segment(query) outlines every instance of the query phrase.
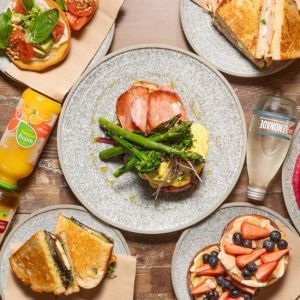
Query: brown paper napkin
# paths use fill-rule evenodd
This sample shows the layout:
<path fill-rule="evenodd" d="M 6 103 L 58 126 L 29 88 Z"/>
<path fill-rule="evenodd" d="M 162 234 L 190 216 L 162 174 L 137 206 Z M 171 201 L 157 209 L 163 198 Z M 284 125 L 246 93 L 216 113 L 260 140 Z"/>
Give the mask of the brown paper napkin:
<path fill-rule="evenodd" d="M 59 297 L 45 293 L 41 294 L 33 292 L 29 287 L 24 285 L 14 276 L 12 272 L 9 272 L 7 280 L 6 290 L 4 292 L 4 300 L 121 300 L 132 300 L 134 296 L 134 287 L 136 271 L 136 259 L 135 257 L 123 254 L 117 254 L 117 261 L 115 269 L 115 273 L 116 277 L 112 279 L 106 278 L 100 285 L 100 286 L 90 290 L 81 289 L 80 292 L 69 296 Z M 14 246 L 11 248 L 15 250 L 19 247 Z"/>
<path fill-rule="evenodd" d="M 88 64 L 92 59 L 114 23 L 120 8 L 124 1 L 125 0 L 99 0 L 99 6 L 95 14 L 92 19 L 83 30 L 74 35 L 71 40 L 71 46 L 69 54 L 64 61 L 50 69 L 43 72 L 39 72 L 23 71 L 11 63 L 6 67 L 5 72 L 10 76 L 32 88 L 45 94 L 52 98 L 61 102 L 67 93 L 86 68 Z"/>
<path fill-rule="evenodd" d="M 289 246 L 291 249 L 288 268 L 284 276 L 280 279 L 274 284 L 268 287 L 260 289 L 257 300 L 294 300 L 299 299 L 296 297 L 300 297 L 300 240 L 299 236 L 294 233 L 287 227 L 282 222 L 276 221 L 279 226 L 287 235 L 287 239 L 289 243 Z"/>

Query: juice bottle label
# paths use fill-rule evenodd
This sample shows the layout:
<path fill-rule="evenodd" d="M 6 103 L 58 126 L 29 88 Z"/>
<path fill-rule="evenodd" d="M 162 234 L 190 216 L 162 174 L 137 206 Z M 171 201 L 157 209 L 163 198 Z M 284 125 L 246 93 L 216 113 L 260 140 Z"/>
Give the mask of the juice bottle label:
<path fill-rule="evenodd" d="M 0 210 L 0 234 L 4 233 L 9 223 L 9 218 L 10 212 L 5 210 Z"/>
<path fill-rule="evenodd" d="M 287 115 L 268 111 L 259 110 L 258 108 L 253 111 L 254 116 L 259 117 L 258 127 L 256 133 L 259 135 L 270 136 L 281 139 L 290 140 L 292 136 L 295 129 L 295 118 L 291 117 Z"/>

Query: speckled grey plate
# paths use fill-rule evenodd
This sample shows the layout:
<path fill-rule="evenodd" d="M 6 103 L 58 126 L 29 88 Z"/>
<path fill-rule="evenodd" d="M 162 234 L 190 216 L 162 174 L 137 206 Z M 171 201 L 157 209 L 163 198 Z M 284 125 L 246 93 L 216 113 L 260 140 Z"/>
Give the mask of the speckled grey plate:
<path fill-rule="evenodd" d="M 300 211 L 298 208 L 295 197 L 292 184 L 292 179 L 295 165 L 297 157 L 300 153 L 300 123 L 295 134 L 287 156 L 284 163 L 282 171 L 282 182 L 283 194 L 287 210 L 293 222 L 299 233 L 300 233 Z"/>
<path fill-rule="evenodd" d="M 244 116 L 236 95 L 223 76 L 207 63 L 191 53 L 165 46 L 148 45 L 129 48 L 110 54 L 80 79 L 70 92 L 66 100 L 60 117 L 58 129 L 58 149 L 61 166 L 66 179 L 72 190 L 82 204 L 101 219 L 119 228 L 132 232 L 152 234 L 165 233 L 188 227 L 204 218 L 218 207 L 230 193 L 240 174 L 245 157 L 246 131 Z M 208 129 L 210 133 L 207 162 L 202 175 L 203 183 L 188 191 L 179 193 L 161 193 L 158 200 L 154 200 L 153 189 L 135 173 L 128 173 L 116 180 L 113 176 L 113 171 L 121 164 L 117 162 L 106 163 L 99 160 L 98 155 L 107 145 L 92 143 L 93 137 L 101 134 L 96 118 L 103 116 L 111 120 L 115 119 L 115 104 L 119 95 L 129 88 L 132 82 L 138 80 L 144 80 L 158 83 L 175 82 L 177 92 L 181 95 L 190 119 L 201 121 Z"/>
<path fill-rule="evenodd" d="M 102 232 L 113 238 L 115 244 L 114 249 L 114 253 L 125 253 L 131 255 L 127 244 L 121 233 L 117 230 L 105 224 L 98 220 L 90 214 L 82 207 L 73 205 L 56 205 L 54 206 L 50 206 L 44 209 L 38 211 L 32 214 L 24 221 L 15 228 L 12 231 L 7 237 L 0 253 L 0 291 L 2 295 L 6 285 L 7 276 L 9 271 L 10 244 L 22 244 L 38 230 L 42 229 L 53 232 L 56 223 L 57 215 L 61 212 L 67 216 L 72 217 L 72 216 L 83 223 L 92 228 Z"/>
<path fill-rule="evenodd" d="M 115 23 L 104 40 L 93 58 L 88 66 L 90 66 L 89 67 L 93 65 L 103 56 L 107 53 L 112 43 L 113 38 L 115 30 Z M 0 71 L 2 71 L 3 72 L 6 67 L 9 63 L 10 61 L 5 54 L 4 51 L 0 51 Z M 0 0 L 0 12 L 4 11 L 11 1 L 12 0 Z"/>
<path fill-rule="evenodd" d="M 246 214 L 259 214 L 267 217 L 275 221 L 278 220 L 282 222 L 293 232 L 295 231 L 288 221 L 275 212 L 267 208 L 244 203 L 233 203 L 222 206 L 218 211 L 202 222 L 183 232 L 178 241 L 173 255 L 171 275 L 172 277 L 172 283 L 177 299 L 184 300 L 189 300 L 190 298 L 187 286 L 187 277 L 189 264 L 198 251 L 208 245 L 219 243 L 223 229 L 230 220 L 239 215 Z"/>
<path fill-rule="evenodd" d="M 194 3 L 190 0 L 181 0 L 181 6 L 180 10 L 182 26 L 186 37 L 191 46 L 197 54 L 209 60 L 219 70 L 228 74 L 241 77 L 257 77 L 269 75 L 279 71 L 288 66 L 292 61 L 277 63 L 262 71 L 255 67 L 255 65 L 242 54 L 213 26 L 211 16 L 207 13 L 199 6 Z"/>

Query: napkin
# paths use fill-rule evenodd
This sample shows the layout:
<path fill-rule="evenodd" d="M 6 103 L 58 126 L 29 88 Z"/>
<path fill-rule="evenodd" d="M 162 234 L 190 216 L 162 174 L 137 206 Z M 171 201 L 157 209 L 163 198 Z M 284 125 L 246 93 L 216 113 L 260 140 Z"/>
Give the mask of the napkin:
<path fill-rule="evenodd" d="M 207 0 L 192 0 L 193 2 L 197 4 L 204 9 L 207 10 L 208 8 L 207 6 L 209 1 Z"/>
<path fill-rule="evenodd" d="M 300 267 L 300 240 L 299 236 L 291 231 L 286 225 L 279 221 L 276 221 L 279 227 L 282 231 L 286 232 L 287 236 L 287 240 L 291 249 L 288 267 L 286 272 L 282 278 L 272 285 L 260 289 L 258 295 L 257 300 L 296 300 L 300 295 L 299 273 Z"/>
<path fill-rule="evenodd" d="M 115 273 L 116 277 L 111 279 L 106 277 L 103 282 L 97 287 L 90 290 L 80 289 L 80 292 L 72 295 L 60 297 L 56 297 L 52 294 L 43 293 L 41 294 L 33 292 L 29 287 L 24 285 L 15 277 L 11 271 L 9 271 L 8 275 L 6 288 L 4 292 L 4 300 L 101 300 L 132 300 L 134 296 L 134 287 L 136 271 L 136 259 L 135 257 L 123 254 L 116 254 L 117 260 L 115 267 Z M 17 247 L 13 247 L 14 251 Z"/>
<path fill-rule="evenodd" d="M 79 32 L 73 35 L 71 39 L 71 44 L 70 51 L 67 57 L 59 64 L 50 69 L 43 72 L 35 72 L 22 70 L 12 63 L 9 64 L 4 71 L 8 75 L 34 89 L 62 103 L 64 97 L 86 68 L 89 63 L 94 56 L 113 25 L 117 16 L 119 10 L 124 1 L 125 0 L 98 0 L 99 5 L 94 16 L 88 24 Z"/>

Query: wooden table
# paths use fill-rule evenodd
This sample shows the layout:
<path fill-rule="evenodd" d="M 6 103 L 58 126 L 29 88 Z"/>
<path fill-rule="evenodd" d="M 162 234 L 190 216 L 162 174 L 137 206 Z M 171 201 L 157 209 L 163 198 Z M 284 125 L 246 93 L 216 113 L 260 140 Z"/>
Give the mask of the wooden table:
<path fill-rule="evenodd" d="M 144 43 L 157 43 L 177 46 L 187 50 L 191 50 L 185 39 L 181 28 L 179 16 L 179 0 L 126 0 L 117 21 L 116 32 L 112 46 L 111 51 L 124 47 Z M 177 240 L 181 232 L 154 237 L 123 232 L 128 243 L 132 254 L 138 256 L 138 262 L 136 284 L 136 299 L 174 299 L 170 276 L 172 255 Z M 56 141 L 56 131 L 55 129 L 46 147 L 32 176 L 22 181 L 20 185 L 21 204 L 14 222 L 19 221 L 27 215 L 43 207 L 56 204 L 80 204 L 70 190 L 61 171 L 58 159 Z M 284 91 L 292 97 L 300 96 L 300 60 L 279 73 L 265 78 L 251 79 L 236 78 L 231 76 L 224 75 L 232 85 L 240 101 L 244 111 L 247 124 L 249 126 L 252 109 L 259 95 L 280 93 Z M 24 87 L 0 74 L 0 134 L 2 134 L 13 110 Z M 283 200 L 280 175 L 276 177 L 271 186 L 265 201 L 265 205 L 283 216 L 288 217 Z M 239 180 L 226 202 L 247 201 L 245 194 L 248 180 L 245 166 Z"/>

